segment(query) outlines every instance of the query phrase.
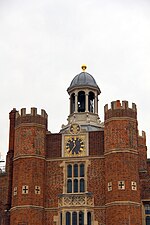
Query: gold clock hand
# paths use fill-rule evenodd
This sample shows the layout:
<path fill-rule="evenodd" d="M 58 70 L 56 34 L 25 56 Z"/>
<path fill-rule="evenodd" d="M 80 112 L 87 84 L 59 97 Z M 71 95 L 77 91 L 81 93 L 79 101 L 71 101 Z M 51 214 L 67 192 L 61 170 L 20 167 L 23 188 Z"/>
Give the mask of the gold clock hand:
<path fill-rule="evenodd" d="M 73 151 L 76 146 L 75 141 L 73 141 L 74 145 L 71 151 Z"/>

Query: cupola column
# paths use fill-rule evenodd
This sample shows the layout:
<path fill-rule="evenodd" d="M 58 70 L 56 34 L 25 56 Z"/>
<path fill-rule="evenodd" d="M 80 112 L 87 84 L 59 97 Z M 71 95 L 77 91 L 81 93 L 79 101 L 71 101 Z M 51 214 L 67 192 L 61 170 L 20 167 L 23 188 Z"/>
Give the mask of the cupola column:
<path fill-rule="evenodd" d="M 69 99 L 70 101 L 70 115 L 72 112 L 72 102 L 71 95 Z"/>
<path fill-rule="evenodd" d="M 86 100 L 85 98 L 86 105 L 85 112 L 89 112 L 88 106 L 89 102 L 88 100 L 89 94 L 87 91 L 85 95 L 86 95 Z"/>
<path fill-rule="evenodd" d="M 96 114 L 98 114 L 98 98 L 97 93 L 95 93 L 94 106 L 95 115 Z"/>
<path fill-rule="evenodd" d="M 75 113 L 79 112 L 78 111 L 78 92 L 75 92 Z"/>

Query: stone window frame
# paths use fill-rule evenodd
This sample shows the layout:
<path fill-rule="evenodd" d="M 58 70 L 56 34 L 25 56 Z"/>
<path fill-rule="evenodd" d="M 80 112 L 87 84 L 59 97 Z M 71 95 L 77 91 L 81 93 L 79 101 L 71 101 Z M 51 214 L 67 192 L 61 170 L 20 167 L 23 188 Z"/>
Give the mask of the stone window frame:
<path fill-rule="evenodd" d="M 15 197 L 18 193 L 17 194 L 18 190 L 18 189 L 15 185 L 14 189 L 13 194 Z"/>
<path fill-rule="evenodd" d="M 112 181 L 108 182 L 108 192 L 112 191 L 112 182 L 110 182 Z"/>
<path fill-rule="evenodd" d="M 147 225 L 146 220 L 148 217 L 150 221 L 150 199 L 141 203 L 143 203 L 142 206 L 143 211 L 142 209 L 143 212 L 142 214 L 143 216 L 143 225 Z"/>
<path fill-rule="evenodd" d="M 137 182 L 135 181 L 131 181 L 131 188 L 133 191 L 137 191 Z"/>
<path fill-rule="evenodd" d="M 63 166 L 64 181 L 63 184 L 64 182 L 63 189 L 63 194 L 81 194 L 87 192 L 87 170 L 90 163 L 89 160 L 86 160 L 79 159 L 75 160 L 72 160 L 64 161 L 63 164 L 60 165 Z M 84 184 L 85 190 L 84 192 L 80 192 L 74 193 L 75 192 L 69 193 L 67 193 L 67 165 L 69 165 L 70 163 L 71 165 L 78 164 L 84 164 L 84 174 L 85 172 L 84 179 Z"/>
<path fill-rule="evenodd" d="M 22 188 L 22 194 L 26 194 L 25 195 L 29 193 L 29 186 L 27 185 L 23 185 Z M 24 190 L 25 188 L 26 190 L 26 192 L 24 192 Z M 27 188 L 28 189 L 26 189 L 26 188 Z"/>
<path fill-rule="evenodd" d="M 125 190 L 125 181 L 121 180 L 119 181 L 118 182 L 118 189 L 121 190 Z M 123 185 L 123 186 L 120 185 L 124 184 Z"/>
<path fill-rule="evenodd" d="M 40 195 L 41 193 L 41 187 L 39 186 L 35 186 L 35 194 Z M 39 191 L 37 191 L 38 188 Z"/>
<path fill-rule="evenodd" d="M 70 162 L 66 163 L 66 175 L 65 173 L 66 177 L 66 183 L 65 188 L 66 186 L 65 193 L 70 194 L 68 193 L 72 194 L 85 193 L 86 189 L 86 180 L 85 176 L 86 176 L 85 162 Z M 85 175 L 81 175 L 81 165 L 84 165 L 84 172 L 83 174 Z M 71 171 L 71 176 L 69 175 L 69 171 L 68 169 L 70 165 Z M 70 188 L 68 187 L 71 187 L 71 191 L 69 191 Z M 74 166 L 78 165 L 77 166 L 77 167 Z M 77 173 L 77 174 L 74 173 L 78 172 Z M 83 190 L 80 189 L 84 188 L 83 189 Z M 81 186 L 83 185 L 84 187 Z M 70 185 L 69 183 L 70 181 Z"/>
<path fill-rule="evenodd" d="M 82 218 L 83 223 L 81 223 L 81 225 L 83 224 L 84 225 L 87 220 L 87 225 L 92 225 L 94 220 L 93 215 L 93 211 L 90 209 L 76 209 L 72 210 L 74 209 L 68 210 L 66 209 L 65 211 L 61 211 L 59 214 L 59 224 L 61 225 L 65 224 L 63 225 L 74 225 L 75 223 L 74 224 L 73 217 L 73 213 L 75 217 L 76 214 L 76 218 L 77 222 L 76 224 L 79 225 L 80 223 L 79 220 L 80 220 L 79 215 L 80 215 L 84 216 Z M 67 213 L 69 217 L 70 215 L 70 222 L 67 222 Z"/>

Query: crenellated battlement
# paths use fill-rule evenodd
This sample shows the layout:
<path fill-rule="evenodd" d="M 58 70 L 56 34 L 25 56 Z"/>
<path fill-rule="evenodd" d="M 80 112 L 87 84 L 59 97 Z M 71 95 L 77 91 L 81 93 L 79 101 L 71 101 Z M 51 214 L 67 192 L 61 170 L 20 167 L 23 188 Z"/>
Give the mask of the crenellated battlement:
<path fill-rule="evenodd" d="M 146 137 L 146 132 L 142 130 L 142 134 L 138 133 L 138 136 L 145 139 Z"/>
<path fill-rule="evenodd" d="M 117 101 L 112 101 L 111 103 L 111 107 L 109 110 L 108 105 L 107 103 L 104 108 L 105 112 L 106 112 L 111 109 L 111 110 L 120 109 L 131 109 L 135 111 L 138 110 L 136 108 L 136 104 L 134 103 L 132 103 L 132 108 L 129 108 L 129 106 L 128 101 L 122 101 L 122 105 L 120 101 L 121 100 L 115 100 Z"/>
<path fill-rule="evenodd" d="M 115 100 L 117 101 L 112 101 L 111 103 L 111 107 L 109 108 L 107 103 L 104 107 L 105 119 L 106 120 L 112 117 L 128 117 L 135 118 L 136 120 L 137 116 L 137 111 L 136 104 L 134 103 L 132 103 L 132 107 L 129 107 L 128 101 L 122 101 L 122 102 L 121 104 L 120 100 Z"/>
<path fill-rule="evenodd" d="M 37 108 L 33 107 L 32 106 L 30 113 L 27 113 L 27 112 L 26 108 L 22 108 L 20 111 L 20 114 L 18 110 L 16 113 L 16 123 L 14 124 L 19 125 L 22 123 L 38 123 L 36 124 L 46 125 L 47 128 L 47 122 L 48 116 L 45 110 L 43 109 L 41 109 L 41 114 L 38 114 L 37 112 Z"/>
<path fill-rule="evenodd" d="M 41 109 L 41 114 L 37 114 L 37 108 L 33 107 L 31 109 L 31 113 L 27 114 L 26 112 L 26 108 L 22 108 L 20 112 L 20 114 L 18 110 L 16 114 L 16 119 L 21 116 L 37 116 L 35 115 L 41 116 L 45 118 L 49 117 L 48 116 L 45 110 L 43 109 Z"/>

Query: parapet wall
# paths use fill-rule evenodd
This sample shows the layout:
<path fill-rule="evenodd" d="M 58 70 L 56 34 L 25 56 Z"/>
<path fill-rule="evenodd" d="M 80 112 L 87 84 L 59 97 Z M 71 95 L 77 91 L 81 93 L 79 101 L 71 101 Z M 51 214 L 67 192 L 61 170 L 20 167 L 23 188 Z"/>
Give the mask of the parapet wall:
<path fill-rule="evenodd" d="M 47 124 L 48 116 L 45 110 L 41 109 L 41 114 L 37 114 L 37 108 L 32 107 L 31 110 L 31 111 L 28 115 L 26 112 L 26 108 L 22 108 L 20 114 L 17 110 L 16 114 L 16 118 L 15 125 L 17 126 L 23 123 L 35 123 L 46 126 L 47 129 Z"/>
<path fill-rule="evenodd" d="M 113 117 L 130 117 L 136 119 L 137 119 L 137 111 L 136 104 L 134 103 L 132 103 L 132 108 L 129 108 L 128 103 L 128 101 L 122 101 L 122 102 L 121 104 L 120 100 L 116 100 L 116 101 L 111 102 L 111 108 L 108 108 L 108 104 L 105 105 L 104 110 L 105 116 L 105 120 L 109 119 Z"/>

